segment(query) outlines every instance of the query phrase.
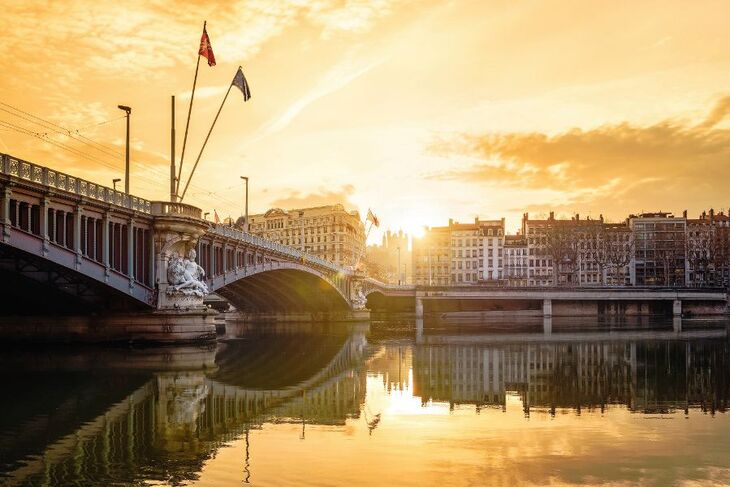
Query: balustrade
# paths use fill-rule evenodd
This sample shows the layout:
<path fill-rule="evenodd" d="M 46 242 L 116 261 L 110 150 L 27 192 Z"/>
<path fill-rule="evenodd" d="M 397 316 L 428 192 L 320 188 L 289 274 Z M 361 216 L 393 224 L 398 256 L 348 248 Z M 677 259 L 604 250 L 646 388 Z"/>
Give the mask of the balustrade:
<path fill-rule="evenodd" d="M 225 237 L 237 240 L 268 250 L 291 257 L 297 260 L 307 262 L 340 273 L 349 274 L 350 271 L 336 264 L 316 256 L 310 255 L 288 246 L 257 236 L 244 232 L 232 227 L 221 225 L 214 225 L 209 232 Z"/>
<path fill-rule="evenodd" d="M 202 210 L 194 206 L 183 203 L 177 203 L 162 201 L 155 201 L 151 203 L 151 214 L 154 216 L 184 216 L 198 219 L 202 219 Z"/>
<path fill-rule="evenodd" d="M 116 190 L 29 162 L 12 157 L 6 154 L 0 154 L 0 173 L 5 174 L 53 188 L 86 197 L 147 214 L 151 213 L 151 202 Z"/>

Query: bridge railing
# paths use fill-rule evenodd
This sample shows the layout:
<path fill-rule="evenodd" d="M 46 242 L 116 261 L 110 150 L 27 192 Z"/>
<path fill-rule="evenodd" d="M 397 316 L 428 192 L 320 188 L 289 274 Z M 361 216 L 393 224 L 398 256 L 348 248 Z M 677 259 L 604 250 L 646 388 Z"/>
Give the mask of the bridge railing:
<path fill-rule="evenodd" d="M 168 215 L 177 216 L 185 216 L 198 219 L 202 219 L 202 210 L 194 206 L 182 203 L 161 201 L 155 201 L 151 203 L 151 213 L 155 216 L 164 216 Z"/>
<path fill-rule="evenodd" d="M 235 228 L 218 224 L 211 227 L 212 232 L 222 236 L 239 240 L 265 249 L 283 254 L 298 260 L 311 263 L 339 273 L 349 273 L 350 271 L 341 266 L 327 260 L 305 253 L 286 245 L 244 232 Z"/>
<path fill-rule="evenodd" d="M 5 174 L 62 191 L 71 193 L 136 211 L 147 213 L 151 213 L 151 202 L 142 198 L 134 196 L 73 176 L 4 154 L 0 154 L 0 174 Z"/>

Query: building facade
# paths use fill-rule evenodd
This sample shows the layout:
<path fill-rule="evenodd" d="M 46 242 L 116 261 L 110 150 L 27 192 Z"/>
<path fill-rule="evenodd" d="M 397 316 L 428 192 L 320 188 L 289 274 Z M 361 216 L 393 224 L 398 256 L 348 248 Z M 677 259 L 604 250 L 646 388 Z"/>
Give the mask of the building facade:
<path fill-rule="evenodd" d="M 326 206 L 287 210 L 278 208 L 270 209 L 266 213 L 249 216 L 250 233 L 300 250 L 343 266 L 355 266 L 363 256 L 365 245 L 365 228 L 357 210 L 348 211 L 340 204 Z"/>
<path fill-rule="evenodd" d="M 409 284 L 412 280 L 412 256 L 409 247 L 409 235 L 401 230 L 397 232 L 391 232 L 389 229 L 382 237 L 381 245 L 371 245 L 366 248 L 366 263 L 368 274 L 372 277 L 378 277 L 384 282 L 391 284 Z"/>
<path fill-rule="evenodd" d="M 506 235 L 504 239 L 504 258 L 503 262 L 504 266 L 503 272 L 506 285 L 513 287 L 523 287 L 528 285 L 528 250 L 527 241 L 521 233 L 516 235 Z"/>
<path fill-rule="evenodd" d="M 686 240 L 687 220 L 686 216 L 676 217 L 670 213 L 658 212 L 629 216 L 629 225 L 633 234 L 635 247 L 634 258 L 631 264 L 631 283 L 638 286 L 683 286 L 688 285 L 688 267 L 686 255 Z"/>
<path fill-rule="evenodd" d="M 712 208 L 708 212 L 704 212 L 696 219 L 686 219 L 687 275 L 687 281 L 690 286 L 700 287 L 707 286 L 719 286 L 728 287 L 730 283 L 730 216 L 723 212 L 715 213 Z"/>
<path fill-rule="evenodd" d="M 423 237 L 412 239 L 412 257 L 413 283 L 417 285 L 435 285 L 444 286 L 450 284 L 451 280 L 451 244 L 450 231 L 448 226 L 425 228 Z"/>
<path fill-rule="evenodd" d="M 589 286 L 730 287 L 730 215 L 711 210 L 694 219 L 663 212 L 631 215 L 622 222 L 608 223 L 601 215 L 598 219 L 582 218 L 577 214 L 568 218 L 558 218 L 551 212 L 547 218 L 530 218 L 528 212 L 523 215 L 520 229 L 516 235 L 506 235 L 504 220 L 476 220 L 468 223 L 449 221 L 449 226 L 428 228 L 423 239 L 413 239 L 414 283 L 418 285 L 492 285 L 524 287 L 565 286 Z"/>

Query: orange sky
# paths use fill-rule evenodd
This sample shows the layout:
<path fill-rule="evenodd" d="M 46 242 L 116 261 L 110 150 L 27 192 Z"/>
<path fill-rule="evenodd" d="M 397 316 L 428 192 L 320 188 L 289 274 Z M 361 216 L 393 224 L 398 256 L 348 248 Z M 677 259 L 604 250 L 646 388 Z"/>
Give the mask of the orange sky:
<path fill-rule="evenodd" d="M 257 0 L 195 3 L 82 1 L 36 2 L 5 0 L 0 20 L 5 54 L 0 58 L 0 101 L 74 130 L 117 151 L 123 151 L 123 120 L 94 125 L 121 116 L 116 104 L 132 105 L 132 193 L 151 199 L 168 198 L 170 94 L 178 95 L 178 155 L 202 22 L 205 18 L 218 65 L 212 68 L 201 62 L 185 170 L 189 170 L 225 90 L 239 64 L 243 66 L 254 96 L 248 103 L 232 91 L 185 201 L 225 216 L 240 214 L 243 191 L 238 175 L 250 175 L 252 211 L 341 201 L 364 212 L 371 206 L 388 228 L 444 224 L 449 217 L 461 219 L 506 217 L 511 230 L 517 228 L 522 211 L 572 213 L 620 219 L 636 211 L 726 208 L 730 157 L 730 77 L 730 5 L 725 2 L 614 2 L 609 10 L 606 2 L 416 1 Z M 123 172 L 123 156 L 108 156 L 57 134 L 51 137 L 104 161 L 84 159 L 0 124 L 0 151 L 110 185 Z M 0 104 L 0 120 L 44 133 L 43 129 L 9 113 L 9 106 Z"/>

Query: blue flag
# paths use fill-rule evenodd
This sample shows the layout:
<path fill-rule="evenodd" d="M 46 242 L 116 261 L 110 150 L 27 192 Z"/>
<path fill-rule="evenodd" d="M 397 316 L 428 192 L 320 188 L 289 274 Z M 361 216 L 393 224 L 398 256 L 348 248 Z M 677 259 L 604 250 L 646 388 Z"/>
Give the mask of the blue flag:
<path fill-rule="evenodd" d="M 244 97 L 244 101 L 248 101 L 251 97 L 251 93 L 246 79 L 244 75 L 241 67 L 239 66 L 238 70 L 233 80 L 232 84 L 240 89 Z"/>

